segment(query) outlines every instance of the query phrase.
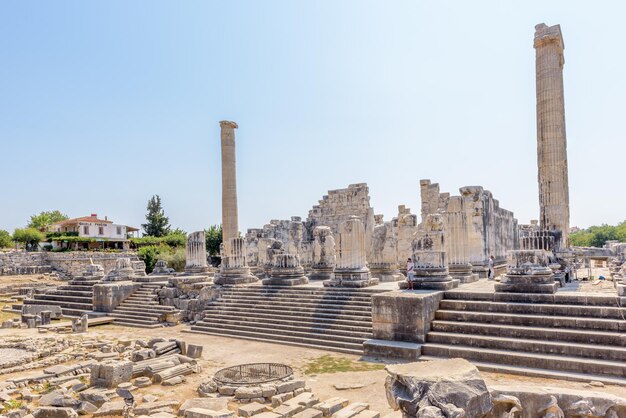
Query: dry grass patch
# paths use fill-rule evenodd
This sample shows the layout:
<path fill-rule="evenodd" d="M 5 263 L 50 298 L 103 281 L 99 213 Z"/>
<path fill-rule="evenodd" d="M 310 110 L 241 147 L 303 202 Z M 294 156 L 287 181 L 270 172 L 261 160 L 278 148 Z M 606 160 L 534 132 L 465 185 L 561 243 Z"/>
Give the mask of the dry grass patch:
<path fill-rule="evenodd" d="M 349 372 L 354 372 L 380 370 L 384 369 L 385 365 L 376 363 L 369 363 L 361 361 L 356 361 L 349 358 L 329 355 L 324 355 L 311 360 L 304 366 L 303 370 L 306 375 L 312 375 L 326 373 Z"/>

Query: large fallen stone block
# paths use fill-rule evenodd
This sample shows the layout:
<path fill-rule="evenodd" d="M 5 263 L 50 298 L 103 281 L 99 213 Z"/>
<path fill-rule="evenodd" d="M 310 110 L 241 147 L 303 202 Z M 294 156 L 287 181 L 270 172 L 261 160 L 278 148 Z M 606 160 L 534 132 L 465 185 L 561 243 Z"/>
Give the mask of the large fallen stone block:
<path fill-rule="evenodd" d="M 485 382 L 480 375 L 476 367 L 464 359 L 451 359 L 392 365 L 385 366 L 388 374 L 385 384 L 387 399 L 393 410 L 401 410 L 405 416 L 430 416 L 436 417 L 437 411 L 443 417 L 456 416 L 462 416 L 466 418 L 482 417 L 492 410 L 492 399 Z M 424 415 L 427 410 L 430 415 Z"/>
<path fill-rule="evenodd" d="M 332 415 L 333 418 L 352 418 L 369 409 L 369 404 L 365 403 L 352 403 Z"/>
<path fill-rule="evenodd" d="M 214 411 L 212 410 L 201 408 L 191 408 L 185 411 L 184 418 L 232 418 L 235 416 L 234 412 L 227 410 Z"/>
<path fill-rule="evenodd" d="M 22 314 L 33 315 L 40 315 L 42 311 L 51 311 L 51 319 L 62 319 L 62 311 L 60 306 L 56 305 L 39 305 L 23 304 L 22 307 Z"/>
<path fill-rule="evenodd" d="M 549 413 L 556 414 L 553 416 L 577 417 L 626 417 L 626 398 L 619 397 L 614 395 L 588 390 L 542 387 L 524 385 L 523 387 L 493 386 L 491 392 L 494 402 L 494 411 L 503 410 L 511 411 L 516 405 L 516 401 L 522 408 L 521 412 L 516 412 L 515 418 L 527 418 L 550 416 Z M 512 409 L 505 409 L 507 399 Z"/>
<path fill-rule="evenodd" d="M 127 382 L 131 380 L 133 372 L 133 363 L 129 361 L 109 361 L 102 363 L 93 365 L 91 369 L 91 376 L 90 380 L 91 386 L 111 388 L 115 388 L 120 383 Z"/>
<path fill-rule="evenodd" d="M 33 412 L 33 418 L 77 418 L 78 416 L 77 412 L 74 409 L 66 407 L 56 408 L 58 407 L 40 407 Z"/>
<path fill-rule="evenodd" d="M 216 411 L 227 409 L 228 403 L 225 398 L 193 398 L 191 399 L 187 399 L 181 406 L 178 411 L 178 415 L 183 416 L 188 409 L 197 408 L 201 408 Z"/>
<path fill-rule="evenodd" d="M 314 408 L 320 410 L 323 414 L 324 417 L 328 417 L 340 410 L 348 405 L 349 401 L 348 399 L 336 397 L 333 397 L 322 402 L 314 406 Z"/>

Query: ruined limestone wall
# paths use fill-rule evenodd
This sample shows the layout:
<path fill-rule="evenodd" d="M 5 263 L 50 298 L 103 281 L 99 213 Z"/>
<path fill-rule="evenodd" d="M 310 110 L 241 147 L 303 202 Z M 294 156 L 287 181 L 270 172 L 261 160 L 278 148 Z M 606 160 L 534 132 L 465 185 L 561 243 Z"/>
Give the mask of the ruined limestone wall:
<path fill-rule="evenodd" d="M 0 275 L 21 274 L 31 274 L 47 272 L 56 272 L 63 276 L 72 277 L 82 276 L 92 259 L 95 264 L 99 264 L 103 266 L 105 274 L 114 269 L 118 258 L 130 258 L 132 262 L 140 261 L 135 253 L 125 252 L 95 252 L 83 251 L 56 253 L 52 252 L 36 252 L 14 251 L 6 253 L 0 253 Z"/>
<path fill-rule="evenodd" d="M 518 227 L 513 212 L 500 207 L 499 201 L 493 198 L 492 193 L 480 186 L 468 186 L 460 188 L 460 196 L 452 196 L 448 193 L 441 193 L 438 184 L 426 179 L 420 181 L 420 192 L 422 200 L 422 220 L 430 213 L 441 213 L 445 215 L 447 227 L 446 232 L 447 252 L 450 263 L 471 263 L 476 270 L 484 269 L 488 262 L 489 257 L 493 255 L 497 264 L 505 264 L 508 251 L 518 248 Z"/>

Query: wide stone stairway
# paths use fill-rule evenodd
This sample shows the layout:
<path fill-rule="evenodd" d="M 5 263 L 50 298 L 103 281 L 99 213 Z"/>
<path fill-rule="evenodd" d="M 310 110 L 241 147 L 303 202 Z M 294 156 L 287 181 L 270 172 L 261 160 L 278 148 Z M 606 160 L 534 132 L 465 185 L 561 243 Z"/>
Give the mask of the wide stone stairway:
<path fill-rule="evenodd" d="M 591 296 L 573 293 L 558 293 L 554 295 L 489 293 L 454 291 L 448 291 L 441 302 L 425 344 L 422 348 L 423 360 L 446 357 L 461 357 L 473 362 L 484 370 L 540 375 L 544 375 L 543 371 L 548 370 L 557 375 L 577 377 L 582 374 L 621 378 L 626 378 L 626 309 L 619 307 L 617 298 L 603 295 Z"/>
<path fill-rule="evenodd" d="M 178 311 L 172 306 L 160 305 L 158 300 L 157 291 L 167 284 L 167 282 L 149 282 L 143 284 L 140 288 L 135 291 L 128 297 L 117 307 L 113 311 L 109 316 L 115 318 L 114 323 L 121 325 L 145 328 L 154 328 L 163 326 L 164 318 L 166 314 Z"/>
<path fill-rule="evenodd" d="M 85 313 L 93 310 L 93 286 L 101 281 L 101 279 L 96 279 L 78 278 L 68 282 L 67 285 L 58 286 L 56 289 L 46 291 L 45 293 L 35 293 L 32 299 L 24 299 L 23 304 L 52 305 L 60 306 L 64 316 L 74 317 L 78 317 Z"/>
<path fill-rule="evenodd" d="M 195 332 L 221 336 L 287 344 L 361 355 L 363 351 L 362 343 L 372 337 L 371 296 L 379 291 L 370 289 L 295 287 L 266 286 L 250 286 L 246 287 L 226 287 L 218 300 L 211 303 L 205 311 L 204 319 L 191 327 L 191 332 Z"/>

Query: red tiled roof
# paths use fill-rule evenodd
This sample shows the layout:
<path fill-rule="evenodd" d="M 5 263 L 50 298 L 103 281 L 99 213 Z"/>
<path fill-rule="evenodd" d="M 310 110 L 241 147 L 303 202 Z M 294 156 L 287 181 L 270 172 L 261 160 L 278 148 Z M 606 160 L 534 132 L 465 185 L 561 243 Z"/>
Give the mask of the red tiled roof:
<path fill-rule="evenodd" d="M 64 225 L 73 224 L 80 222 L 84 222 L 105 223 L 111 223 L 112 225 L 113 221 L 107 220 L 98 219 L 97 216 L 84 216 L 86 217 L 82 217 L 70 219 L 55 223 L 55 225 L 64 226 Z"/>

